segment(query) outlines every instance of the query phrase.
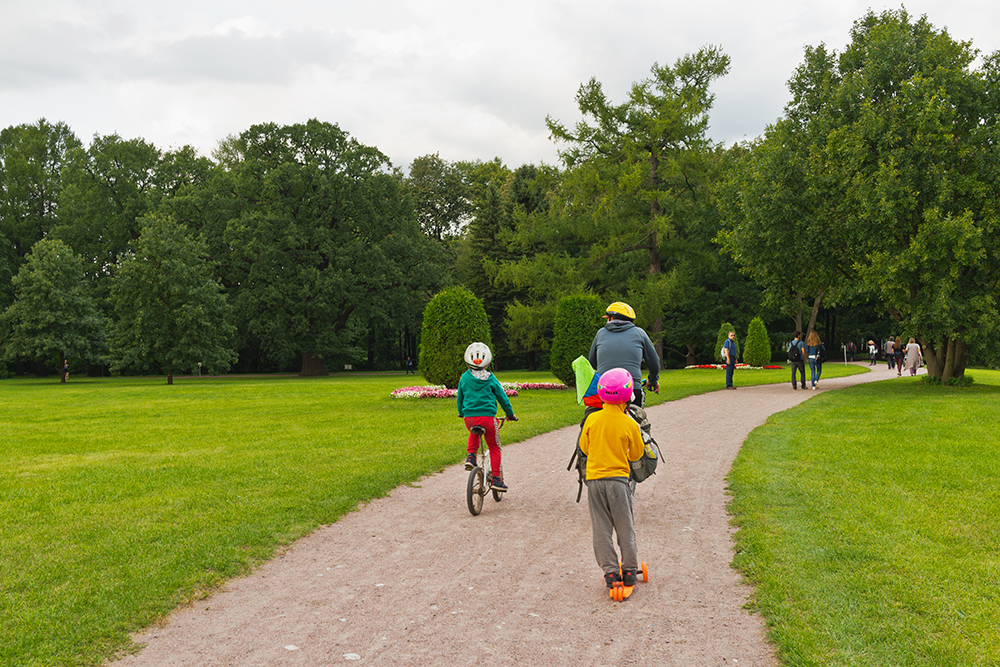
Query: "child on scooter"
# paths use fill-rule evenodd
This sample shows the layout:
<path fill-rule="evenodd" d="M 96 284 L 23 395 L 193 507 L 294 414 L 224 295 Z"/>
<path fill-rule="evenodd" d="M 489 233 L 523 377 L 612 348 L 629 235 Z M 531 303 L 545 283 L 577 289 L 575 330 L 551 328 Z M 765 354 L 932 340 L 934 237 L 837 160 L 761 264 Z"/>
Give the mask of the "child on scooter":
<path fill-rule="evenodd" d="M 622 582 L 626 586 L 634 586 L 639 565 L 634 525 L 631 487 L 629 483 L 630 462 L 640 460 L 644 450 L 642 437 L 638 423 L 627 414 L 627 404 L 633 394 L 633 379 L 629 372 L 620 367 L 605 372 L 598 381 L 598 394 L 603 404 L 601 410 L 594 413 L 587 419 L 580 437 L 580 449 L 587 457 L 586 481 L 594 551 L 598 564 L 603 571 L 607 587 L 611 589 L 616 582 Z M 617 534 L 617 541 L 621 554 L 621 573 L 619 573 L 619 560 L 615 549 L 612 533 Z"/>
<path fill-rule="evenodd" d="M 486 369 L 492 361 L 492 354 L 488 346 L 479 342 L 474 342 L 467 347 L 464 358 L 469 368 L 460 378 L 457 391 L 458 416 L 464 419 L 466 427 L 470 430 L 465 468 L 470 471 L 477 466 L 476 452 L 479 445 L 478 437 L 471 433 L 471 428 L 478 425 L 484 428 L 486 441 L 489 448 L 493 480 L 492 489 L 499 492 L 506 492 L 508 487 L 502 478 L 501 467 L 501 452 L 498 434 L 496 414 L 498 400 L 509 421 L 517 421 L 510 402 L 502 386 L 495 376 Z"/>

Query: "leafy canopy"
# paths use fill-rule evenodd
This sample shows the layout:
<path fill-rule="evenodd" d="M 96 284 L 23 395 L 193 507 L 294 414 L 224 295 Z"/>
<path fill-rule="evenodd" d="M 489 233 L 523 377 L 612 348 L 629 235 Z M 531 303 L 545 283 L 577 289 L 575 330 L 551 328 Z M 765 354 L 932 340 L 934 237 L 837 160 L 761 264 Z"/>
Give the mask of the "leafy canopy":
<path fill-rule="evenodd" d="M 1000 104 L 1000 55 L 992 54 L 975 70 L 977 51 L 931 25 L 925 17 L 914 20 L 903 10 L 867 14 L 853 25 L 850 44 L 839 56 L 821 47 L 809 48 L 789 84 L 792 97 L 784 117 L 753 147 L 727 189 L 727 231 L 720 235 L 726 249 L 773 294 L 782 289 L 848 295 L 855 291 L 878 299 L 924 349 L 930 375 L 942 379 L 963 376 L 969 345 L 994 341 L 1000 321 L 994 290 L 1000 275 L 1000 239 L 997 214 L 1000 203 Z"/>
<path fill-rule="evenodd" d="M 112 369 L 161 367 L 167 375 L 167 383 L 172 385 L 174 372 L 191 371 L 202 365 L 207 372 L 223 372 L 237 359 L 230 342 L 236 328 L 230 323 L 231 309 L 205 258 L 204 244 L 188 237 L 183 229 L 168 217 L 155 215 L 144 219 L 139 239 L 130 244 L 131 251 L 121 258 L 112 286 L 111 297 L 117 319 L 112 336 L 111 351 Z"/>
<path fill-rule="evenodd" d="M 22 359 L 42 362 L 53 368 L 61 368 L 64 358 L 72 364 L 99 362 L 106 351 L 106 320 L 96 307 L 91 284 L 86 280 L 84 260 L 62 242 L 54 239 L 43 239 L 35 244 L 13 281 L 15 301 L 0 315 L 0 325 L 6 335 L 3 355 L 6 360 Z"/>

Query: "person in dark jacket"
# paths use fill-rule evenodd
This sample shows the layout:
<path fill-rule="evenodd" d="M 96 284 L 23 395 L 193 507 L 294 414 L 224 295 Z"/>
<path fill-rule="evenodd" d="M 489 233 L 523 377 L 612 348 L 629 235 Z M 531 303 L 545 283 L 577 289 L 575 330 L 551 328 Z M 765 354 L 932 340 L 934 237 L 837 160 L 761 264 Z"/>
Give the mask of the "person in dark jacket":
<path fill-rule="evenodd" d="M 795 331 L 793 340 L 789 347 L 788 357 L 791 368 L 791 378 L 793 389 L 797 389 L 796 374 L 799 373 L 802 388 L 805 389 L 806 385 L 805 372 L 805 344 L 801 339 L 801 331 Z"/>
<path fill-rule="evenodd" d="M 625 302 L 614 302 L 607 307 L 606 316 L 609 322 L 595 334 L 589 354 L 590 364 L 598 373 L 602 374 L 613 368 L 625 368 L 634 379 L 634 396 L 631 402 L 641 407 L 644 405 L 641 364 L 645 361 L 648 371 L 647 388 L 654 392 L 658 392 L 658 381 L 660 366 L 660 359 L 646 331 L 634 325 L 635 311 Z"/>

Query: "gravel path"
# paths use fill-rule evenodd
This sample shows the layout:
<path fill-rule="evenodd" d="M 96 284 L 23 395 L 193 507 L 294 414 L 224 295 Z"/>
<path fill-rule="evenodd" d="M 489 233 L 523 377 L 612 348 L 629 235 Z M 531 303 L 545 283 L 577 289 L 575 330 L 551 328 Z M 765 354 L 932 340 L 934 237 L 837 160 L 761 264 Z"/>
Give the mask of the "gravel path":
<path fill-rule="evenodd" d="M 579 427 L 569 427 L 505 447 L 504 472 L 512 490 L 500 504 L 488 497 L 481 516 L 470 516 L 465 501 L 466 472 L 460 464 L 391 493 L 298 541 L 282 555 L 212 596 L 174 613 L 165 624 L 134 637 L 145 649 L 114 663 L 114 667 L 167 666 L 474 665 L 478 664 L 567 665 L 777 666 L 762 619 L 742 609 L 751 592 L 731 567 L 732 544 L 724 479 L 746 435 L 770 416 L 827 390 L 894 377 L 883 365 L 866 374 L 822 381 L 820 391 L 792 390 L 788 383 L 720 391 L 651 407 L 649 417 L 663 456 L 656 475 L 636 488 L 635 516 L 640 559 L 648 563 L 650 582 L 639 584 L 629 601 L 611 602 L 592 552 L 586 493 L 577 505 L 575 473 L 565 471 Z"/>

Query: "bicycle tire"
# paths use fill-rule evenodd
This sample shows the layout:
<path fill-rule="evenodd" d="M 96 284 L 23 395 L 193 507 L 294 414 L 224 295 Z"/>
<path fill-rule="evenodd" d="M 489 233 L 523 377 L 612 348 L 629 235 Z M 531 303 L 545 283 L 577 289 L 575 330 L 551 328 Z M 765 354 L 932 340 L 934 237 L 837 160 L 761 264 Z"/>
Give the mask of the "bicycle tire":
<path fill-rule="evenodd" d="M 495 501 L 495 502 L 499 502 L 501 501 L 504 494 L 501 492 L 496 491 L 498 490 L 492 490 L 492 494 Z"/>
<path fill-rule="evenodd" d="M 468 509 L 473 516 L 477 516 L 481 513 L 485 494 L 484 483 L 484 473 L 481 467 L 476 467 L 470 472 L 467 485 L 467 497 Z"/>

